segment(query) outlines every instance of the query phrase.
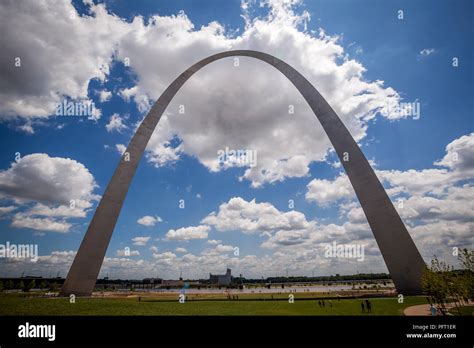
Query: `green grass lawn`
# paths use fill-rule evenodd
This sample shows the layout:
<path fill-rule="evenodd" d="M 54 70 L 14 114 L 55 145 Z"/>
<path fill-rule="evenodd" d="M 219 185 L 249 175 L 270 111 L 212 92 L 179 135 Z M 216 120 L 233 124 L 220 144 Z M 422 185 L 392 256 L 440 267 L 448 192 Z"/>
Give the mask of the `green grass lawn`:
<path fill-rule="evenodd" d="M 377 315 L 403 315 L 403 309 L 409 306 L 426 303 L 425 297 L 406 297 L 403 304 L 398 303 L 397 298 L 375 298 L 370 300 L 373 308 L 371 314 L 361 313 L 360 300 L 350 299 L 332 300 L 333 305 L 331 309 L 327 300 L 325 308 L 320 308 L 316 300 L 297 300 L 291 304 L 286 301 L 248 301 L 244 300 L 226 301 L 215 301 L 209 300 L 191 301 L 181 304 L 176 302 L 143 301 L 139 302 L 137 298 L 77 298 L 75 304 L 71 304 L 67 298 L 26 298 L 22 296 L 8 294 L 0 296 L 0 315 L 119 315 L 246 315 Z"/>
<path fill-rule="evenodd" d="M 469 316 L 473 316 L 474 314 L 474 306 L 463 306 L 459 308 L 459 312 L 457 308 L 452 308 L 448 311 L 452 314 L 455 315 Z M 460 312 L 460 314 L 458 313 Z"/>

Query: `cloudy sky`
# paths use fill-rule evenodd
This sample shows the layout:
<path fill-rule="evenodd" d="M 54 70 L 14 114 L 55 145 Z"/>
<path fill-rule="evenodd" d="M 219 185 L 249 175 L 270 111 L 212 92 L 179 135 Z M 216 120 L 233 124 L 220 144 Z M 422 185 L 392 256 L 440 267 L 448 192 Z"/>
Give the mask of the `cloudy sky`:
<path fill-rule="evenodd" d="M 0 276 L 66 274 L 90 220 L 123 151 L 143 117 L 172 80 L 192 64 L 211 54 L 232 49 L 251 49 L 273 54 L 299 70 L 323 95 L 339 115 L 375 169 L 426 262 L 435 254 L 454 265 L 453 247 L 474 247 L 474 210 L 474 97 L 472 2 L 422 1 L 393 1 L 383 4 L 373 1 L 162 1 L 155 3 L 144 1 L 19 1 L 9 0 L 0 2 L 0 102 L 0 244 L 39 244 L 39 262 L 0 258 Z M 226 267 L 247 277 L 286 275 L 321 275 L 387 271 L 356 196 L 321 126 L 295 88 L 275 69 L 251 58 L 228 59 L 212 63 L 193 76 L 171 102 L 153 135 L 132 184 L 113 235 L 100 276 L 137 278 L 149 276 L 195 278 L 224 272 Z M 331 243 L 364 245 L 365 261 L 324 257 L 324 245 Z M 219 164 L 217 152 L 226 148 L 256 151 L 256 166 L 239 163 Z M 86 116 L 57 115 L 58 103 L 94 104 L 95 108 Z"/>

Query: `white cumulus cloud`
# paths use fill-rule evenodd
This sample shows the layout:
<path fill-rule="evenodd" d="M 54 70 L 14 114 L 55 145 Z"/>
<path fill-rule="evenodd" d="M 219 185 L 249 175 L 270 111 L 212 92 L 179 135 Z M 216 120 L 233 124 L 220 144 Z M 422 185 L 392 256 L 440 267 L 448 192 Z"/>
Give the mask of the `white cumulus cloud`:
<path fill-rule="evenodd" d="M 147 215 L 142 217 L 137 220 L 137 223 L 144 226 L 153 226 L 157 223 L 162 222 L 162 219 L 158 216 L 151 216 Z"/>
<path fill-rule="evenodd" d="M 110 117 L 108 124 L 107 122 L 106 126 L 106 130 L 109 132 L 116 131 L 120 133 L 121 132 L 125 129 L 129 128 L 128 127 L 127 125 L 123 123 L 123 119 L 119 114 L 115 113 Z"/>
<path fill-rule="evenodd" d="M 140 237 L 136 237 L 132 238 L 133 245 L 140 246 L 145 246 L 147 244 L 151 237 L 149 236 L 138 236 Z"/>
<path fill-rule="evenodd" d="M 59 232 L 68 232 L 72 225 L 68 222 L 66 218 L 84 218 L 98 197 L 94 192 L 97 186 L 93 176 L 84 165 L 72 159 L 57 157 L 51 157 L 47 154 L 36 153 L 22 156 L 7 169 L 0 171 L 0 198 L 15 201 L 22 210 L 14 215 L 11 226 L 18 228 L 27 228 L 35 230 Z"/>
<path fill-rule="evenodd" d="M 169 241 L 187 241 L 195 239 L 205 239 L 208 237 L 208 233 L 211 227 L 204 225 L 200 225 L 198 226 L 193 226 L 180 228 L 175 230 L 171 228 L 166 234 L 165 239 Z"/>
<path fill-rule="evenodd" d="M 7 72 L 0 92 L 3 102 L 3 114 L 24 117 L 51 115 L 51 105 L 65 96 L 87 99 L 87 87 L 91 79 L 106 80 L 112 59 L 129 60 L 131 69 L 136 75 L 136 85 L 119 91 L 119 95 L 126 100 L 136 102 L 142 112 L 149 110 L 151 104 L 180 73 L 197 61 L 211 54 L 232 49 L 251 49 L 273 54 L 295 67 L 317 88 L 337 112 L 356 140 L 364 138 L 370 120 L 389 106 L 400 101 L 399 94 L 380 80 L 370 81 L 364 78 L 365 67 L 346 53 L 338 37 L 328 35 L 322 30 L 306 30 L 313 25 L 309 12 L 296 10 L 299 2 L 263 1 L 259 4 L 251 2 L 241 4 L 245 27 L 240 34 L 215 21 L 197 28 L 184 12 L 169 16 L 154 15 L 147 19 L 137 16 L 128 22 L 107 11 L 106 5 L 89 5 L 90 15 L 78 16 L 71 3 L 42 0 L 29 7 L 20 2 L 5 2 L 0 5 L 6 19 L 2 24 L 7 34 L 3 39 L 4 62 Z M 308 176 L 310 163 L 324 160 L 331 145 L 311 110 L 292 85 L 275 69 L 251 58 L 240 57 L 238 67 L 232 58 L 216 62 L 199 72 L 189 80 L 167 109 L 147 147 L 146 159 L 155 166 L 162 166 L 178 160 L 182 154 L 191 155 L 211 171 L 227 170 L 218 164 L 217 151 L 225 148 L 253 150 L 259 154 L 256 166 L 242 168 L 241 180 L 249 180 L 253 188 L 291 178 Z M 123 130 L 125 126 L 114 117 L 108 125 L 108 129 Z M 379 116 L 394 119 L 404 118 L 402 114 L 388 111 Z M 15 68 L 12 64 L 15 54 L 24 58 L 21 69 Z M 102 91 L 99 96 L 104 102 L 109 96 L 108 91 Z M 250 15 L 257 6 L 261 7 L 260 16 Z M 55 74 L 49 74 L 45 66 L 53 66 Z M 179 113 L 180 106 L 184 107 L 184 114 Z"/>

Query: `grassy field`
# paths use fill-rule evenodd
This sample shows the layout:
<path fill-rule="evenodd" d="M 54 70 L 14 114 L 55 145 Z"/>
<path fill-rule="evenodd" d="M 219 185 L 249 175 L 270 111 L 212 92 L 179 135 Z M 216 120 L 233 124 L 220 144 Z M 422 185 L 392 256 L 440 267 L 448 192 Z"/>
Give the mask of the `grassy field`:
<path fill-rule="evenodd" d="M 452 308 L 448 311 L 452 314 L 455 315 L 469 316 L 473 316 L 474 314 L 474 306 L 463 306 L 459 308 L 459 313 L 457 308 Z"/>
<path fill-rule="evenodd" d="M 409 306 L 426 303 L 425 297 L 406 297 L 403 304 L 399 304 L 396 298 L 378 298 L 370 299 L 372 306 L 372 314 L 361 313 L 360 300 L 350 299 L 332 300 L 332 309 L 327 300 L 324 308 L 319 307 L 318 301 L 305 299 L 296 301 L 291 304 L 286 301 L 254 301 L 241 299 L 232 301 L 215 301 L 211 300 L 189 301 L 183 304 L 178 303 L 178 301 L 170 302 L 157 301 L 152 299 L 124 298 L 77 298 L 76 303 L 72 304 L 65 298 L 27 298 L 23 296 L 9 294 L 0 296 L 0 315 L 77 315 L 81 316 L 94 315 L 143 315 L 147 316 L 168 315 L 312 315 L 368 315 L 372 316 L 381 315 L 403 315 L 403 309 Z"/>

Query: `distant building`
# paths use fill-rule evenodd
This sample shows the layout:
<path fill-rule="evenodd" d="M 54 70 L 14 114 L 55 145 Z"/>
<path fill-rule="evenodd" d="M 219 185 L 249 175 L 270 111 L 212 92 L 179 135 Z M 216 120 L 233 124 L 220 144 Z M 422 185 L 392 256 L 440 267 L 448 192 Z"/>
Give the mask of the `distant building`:
<path fill-rule="evenodd" d="M 226 274 L 222 275 L 214 275 L 210 274 L 209 282 L 212 284 L 223 285 L 227 286 L 231 284 L 232 278 L 231 273 L 231 269 L 227 268 Z"/>
<path fill-rule="evenodd" d="M 161 284 L 162 286 L 175 287 L 182 287 L 184 284 L 185 283 L 181 280 L 162 280 Z"/>
<path fill-rule="evenodd" d="M 164 279 L 158 278 L 144 278 L 142 281 L 143 284 L 155 284 L 159 285 L 162 284 L 163 280 Z"/>

